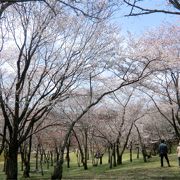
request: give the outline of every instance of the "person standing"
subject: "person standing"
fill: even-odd
[[[163,167],[163,159],[165,158],[169,167],[170,167],[170,165],[168,157],[168,150],[167,146],[164,141],[165,140],[161,140],[161,142],[159,146],[159,151],[161,162],[161,167]]]
[[[177,153],[179,168],[180,166],[180,141],[179,144],[177,147]]]

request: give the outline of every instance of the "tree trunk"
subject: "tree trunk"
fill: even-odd
[[[61,152],[60,156],[60,160],[56,163],[56,165],[54,169],[53,176],[52,174],[51,179],[61,180],[62,178],[63,171],[64,155],[64,151],[66,146],[68,142],[69,136],[70,138],[71,133],[73,130],[73,128],[76,122],[84,115],[86,111],[84,111],[84,114],[83,114],[76,119],[77,120],[73,122],[69,128],[69,129],[66,135],[65,136],[63,144],[61,147],[61,151],[59,152]]]
[[[38,160],[39,162],[38,158],[39,160],[39,149],[40,145],[38,143],[36,150],[36,171],[40,170],[39,169],[39,165]]]
[[[49,150],[46,156],[47,160],[47,169],[49,169],[50,159],[50,153]]]
[[[60,153],[59,160],[56,162],[56,166],[54,167],[54,171],[51,177],[51,179],[60,180],[62,179],[63,171],[64,156],[64,152],[67,144],[68,142],[68,140],[70,136],[71,131],[69,131],[66,135],[64,141],[64,142],[60,149]]]
[[[108,147],[108,163],[110,163],[111,156],[110,147]]]
[[[62,179],[63,167],[63,160],[59,160],[56,164],[53,175],[52,175],[51,179],[54,180],[61,180]]]
[[[102,159],[103,155],[101,156],[100,157],[100,165],[102,165]]]
[[[172,152],[172,143],[170,141],[168,144],[169,146],[168,153],[171,154]]]
[[[140,132],[137,126],[136,125],[135,123],[134,125],[136,128],[138,133],[139,141],[141,148],[144,162],[147,162],[146,157],[146,153],[147,155],[145,145],[143,143]]]
[[[53,153],[54,152],[50,151],[50,156],[51,162],[51,166],[53,166]]]
[[[29,145],[28,143],[29,148],[28,146],[27,151],[24,152],[26,152],[25,155],[26,156],[25,160],[25,164],[23,165],[25,165],[24,174],[23,172],[23,177],[27,178],[30,177],[30,173],[29,175],[30,171],[30,161],[31,155],[32,141],[32,134],[29,139]]]
[[[142,145],[142,153],[144,162],[147,162],[146,155],[147,155],[145,145]]]
[[[112,169],[112,153],[110,151],[109,162],[109,168]]]
[[[112,151],[113,159],[113,165],[115,168],[117,164],[116,163],[116,143],[114,143],[112,149],[113,147]]]
[[[15,142],[11,142],[9,146],[9,150],[7,158],[7,180],[17,180],[18,172],[18,165],[17,161],[18,153],[18,145],[17,141]]]
[[[7,164],[8,156],[8,152],[7,145],[4,150],[4,160],[3,173],[4,171],[6,175],[7,173]]]
[[[120,165],[122,165],[122,153],[121,155],[120,153],[119,158]]]
[[[24,157],[24,151],[23,153],[22,147],[20,147],[21,155],[21,171],[25,170],[24,169],[24,159],[23,161]]]
[[[130,142],[130,162],[132,162],[132,142]]]
[[[62,179],[63,170],[64,156],[64,151],[65,147],[61,147],[61,150],[60,159],[58,160],[54,169],[53,176],[52,174],[51,179],[60,180]]]
[[[85,129],[85,141],[84,154],[84,160],[83,164],[84,166],[84,170],[87,170],[88,168],[87,164],[88,152],[88,145],[87,140],[88,142],[88,136],[87,129]]]
[[[139,147],[137,147],[137,159],[139,159]]]
[[[80,167],[80,162],[83,163],[83,166],[85,170],[85,165],[84,161],[85,163],[85,158],[82,147],[81,146],[80,142],[75,131],[73,130],[74,135],[77,141],[79,149],[79,152],[78,150],[76,155],[77,157],[78,167]],[[81,162],[80,160],[81,157]]]
[[[55,148],[56,156],[55,162],[58,162],[59,160],[60,155],[59,152],[58,147]]]
[[[70,168],[70,158],[69,153],[70,149],[69,151],[70,145],[70,137],[69,139],[66,147],[67,151],[66,157],[67,163],[67,168]]]
[[[117,159],[117,165],[118,165],[122,164],[120,162],[120,158],[119,147],[119,143],[117,143],[116,146]]]
[[[41,174],[43,176],[44,176],[43,163],[42,158],[40,161]]]
[[[90,150],[92,162],[92,165],[95,166],[95,162],[94,153],[94,147],[93,142],[90,142]]]
[[[108,146],[108,155],[109,153],[108,157],[109,155],[109,161],[108,159],[109,165],[110,170],[111,169],[113,165],[113,144],[111,144],[109,148]]]
[[[44,176],[43,164],[44,158],[44,154],[42,144],[39,150],[40,156],[40,163],[41,175]]]
[[[25,162],[24,164],[25,166],[23,174],[24,179],[25,178],[29,178],[30,177],[29,172],[30,174],[30,162],[26,161]]]

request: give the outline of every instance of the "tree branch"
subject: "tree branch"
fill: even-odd
[[[149,14],[156,13],[162,13],[169,14],[180,15],[180,2],[179,4],[178,0],[169,0],[170,4],[171,4],[178,10],[176,11],[172,11],[160,9],[152,9],[144,8],[140,6],[136,5],[136,2],[138,1],[134,1],[134,3],[129,2],[131,1],[123,0],[125,4],[126,4],[131,7],[132,7],[132,8],[129,14],[124,16],[127,16],[125,17],[132,16],[136,16]],[[134,13],[132,12],[135,10],[139,10],[141,12]]]

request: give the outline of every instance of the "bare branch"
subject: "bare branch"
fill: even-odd
[[[141,6],[136,5],[137,1],[138,2],[140,1],[134,0],[132,4],[130,1],[124,0],[123,0],[125,4],[126,4],[131,7],[131,10],[129,14],[124,16],[136,16],[149,14],[156,13],[163,13],[167,14],[180,15],[180,11],[179,13],[180,7],[180,2],[177,0],[172,0],[168,1],[177,9],[177,11],[173,11],[160,9],[152,9],[144,8]],[[135,10],[139,10],[139,12],[134,12]]]

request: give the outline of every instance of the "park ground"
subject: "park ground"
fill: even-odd
[[[77,167],[77,165],[75,157],[73,153],[71,155],[71,161],[70,168],[66,168],[66,161],[64,164],[64,168],[63,179],[66,180],[84,180],[88,179],[97,180],[101,179],[108,180],[145,180],[149,179],[162,180],[179,180],[180,178],[180,169],[178,165],[176,154],[173,154],[169,155],[170,163],[171,163],[171,167],[167,167],[167,163],[165,161],[164,166],[165,167],[160,167],[160,160],[158,155],[156,156],[152,156],[152,158],[148,159],[148,162],[144,163],[142,157],[138,159],[137,159],[135,154],[134,154],[132,163],[129,160],[129,155],[127,152],[124,156],[123,160],[123,164],[118,166],[111,169],[109,169],[109,167],[107,163],[107,157],[105,156],[103,160],[103,164],[96,167],[92,167],[91,163],[89,160],[88,170],[84,170],[83,167]],[[49,171],[47,168],[45,164],[44,169],[44,176],[41,176],[41,172],[31,173],[31,178],[27,179],[30,180],[37,180],[50,179],[52,171],[53,171],[53,167],[50,167]],[[0,180],[5,180],[5,177],[3,171],[2,173],[3,166],[3,162],[1,159],[0,168]],[[22,178],[22,171],[20,171],[19,174],[19,178],[20,180],[24,180],[24,178]],[[31,170],[35,169],[34,168],[34,163],[32,163]]]

